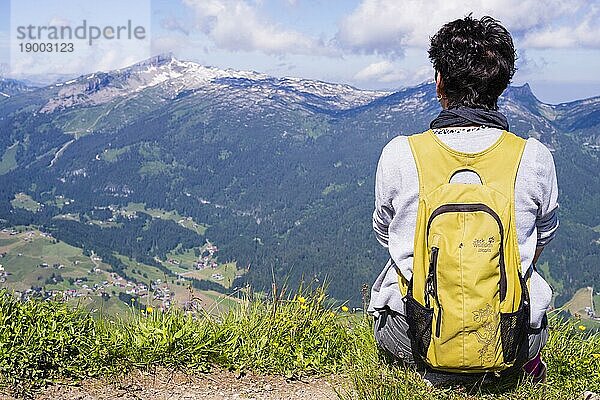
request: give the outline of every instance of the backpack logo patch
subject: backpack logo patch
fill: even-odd
[[[488,237],[490,238],[484,239],[485,238],[478,239],[474,239],[472,243],[473,247],[477,248],[478,253],[490,253],[495,242],[495,237],[493,236]]]

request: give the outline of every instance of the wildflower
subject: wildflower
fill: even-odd
[[[304,304],[306,301],[306,300],[303,296],[299,296],[297,299],[297,300],[300,304]]]
[[[584,325],[580,325],[579,324],[578,329],[582,331],[586,330],[586,327]]]
[[[150,306],[149,306],[146,308],[146,312],[151,313],[153,312],[153,308]]]
[[[344,306],[341,307],[341,310],[344,312],[348,312],[349,310],[349,308],[348,307],[344,305]]]
[[[335,312],[331,311],[329,314],[330,317],[335,317],[336,313],[335,315]]]
[[[307,305],[303,304],[301,304],[300,307],[302,310],[306,310],[308,307]]]
[[[600,359],[600,354],[596,353],[592,354],[592,356],[596,359]]]

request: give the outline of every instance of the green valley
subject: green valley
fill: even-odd
[[[194,289],[194,282],[213,282],[225,289],[230,289],[232,280],[242,275],[244,271],[239,271],[235,262],[219,263],[216,258],[217,247],[210,243],[184,252],[178,249],[164,261],[159,261],[158,266],[144,264],[122,255],[114,254],[125,266],[121,275],[114,272],[111,266],[96,254],[70,245],[32,227],[20,226],[0,231],[0,286],[18,292],[22,298],[55,298],[82,305],[89,309],[101,309],[109,313],[123,314],[130,312],[132,304],[138,308],[152,307],[156,309],[168,309],[174,306],[181,308],[189,307],[192,298],[203,299],[198,306],[209,311],[219,305],[228,304],[232,301],[221,291]]]

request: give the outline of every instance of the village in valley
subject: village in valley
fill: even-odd
[[[121,256],[131,267],[126,270],[126,278],[116,272],[95,253],[84,254],[82,250],[57,240],[49,233],[28,227],[1,229],[0,234],[0,287],[10,289],[17,298],[24,300],[35,298],[89,303],[91,308],[109,304],[115,310],[124,311],[129,308],[162,311],[175,307],[187,310],[196,310],[209,307],[222,300],[230,301],[223,293],[193,290],[192,280],[209,280],[229,289],[234,279],[241,276],[243,272],[238,270],[235,262],[219,263],[217,259],[218,247],[209,241],[195,249],[170,253],[166,260],[154,259],[169,271],[169,275],[153,266],[144,265]]]

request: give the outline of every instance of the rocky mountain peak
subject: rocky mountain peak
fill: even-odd
[[[529,84],[526,83],[520,86],[509,86],[504,93],[502,97],[508,100],[518,100],[516,101],[532,104],[543,104],[534,94]]]

